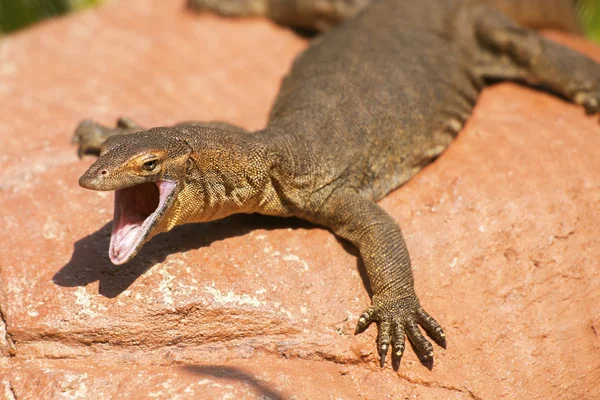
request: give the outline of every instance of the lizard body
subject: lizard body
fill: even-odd
[[[299,56],[284,81],[265,128],[253,134],[225,123],[184,123],[173,127],[144,130],[131,121],[122,120],[115,131],[87,121],[76,132],[81,151],[100,151],[99,158],[80,179],[81,186],[96,190],[115,190],[115,214],[109,254],[115,264],[126,263],[153,236],[183,223],[212,221],[236,213],[259,213],[284,217],[295,216],[326,227],[358,248],[373,291],[372,305],[360,316],[356,331],[360,333],[374,321],[378,327],[377,346],[382,367],[388,351],[392,347],[392,366],[398,368],[407,336],[423,364],[432,366],[434,348],[418,329],[419,324],[434,341],[445,348],[446,340],[441,326],[422,308],[414,290],[409,254],[396,221],[375,203],[437,157],[451,142],[470,115],[481,90],[489,80],[522,80],[543,85],[572,102],[584,105],[589,114],[598,112],[600,100],[600,65],[521,26],[483,0],[380,0],[360,6],[341,25],[322,34]],[[310,5],[319,2],[298,1]]]
[[[187,0],[190,8],[198,10],[208,10],[228,17],[245,16],[263,16],[271,19],[281,24],[301,29],[320,32],[330,29],[342,21],[351,17],[375,0]],[[518,23],[533,28],[558,29],[581,33],[581,28],[577,14],[578,8],[585,6],[587,0],[475,0],[489,5],[503,12]]]

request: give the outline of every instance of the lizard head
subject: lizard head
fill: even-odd
[[[174,205],[180,192],[184,191],[186,171],[190,160],[191,149],[184,140],[178,140],[176,135],[162,135],[166,128],[157,128],[134,134],[111,136],[101,145],[99,157],[81,177],[79,183],[82,187],[94,190],[115,191],[114,214],[109,253],[111,261],[117,265],[125,263],[135,256],[144,244],[158,233],[168,230],[175,224],[172,220],[177,220],[177,209]]]

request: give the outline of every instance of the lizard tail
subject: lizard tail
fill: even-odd
[[[555,29],[578,34],[584,34],[582,22],[596,11],[596,3],[592,0],[485,0],[489,3],[509,16],[522,26],[534,29]]]

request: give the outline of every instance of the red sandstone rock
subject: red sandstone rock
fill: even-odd
[[[251,398],[261,396],[273,398],[594,398],[600,391],[600,157],[600,128],[597,118],[585,117],[583,111],[554,97],[506,83],[485,91],[472,119],[449,150],[416,177],[381,203],[401,223],[413,260],[417,290],[423,304],[446,328],[449,350],[436,349],[435,367],[431,372],[421,366],[409,350],[398,373],[375,366],[374,328],[357,337],[352,334],[356,319],[369,300],[352,252],[326,231],[299,221],[241,215],[211,224],[183,226],[152,240],[134,261],[118,268],[110,264],[107,254],[113,195],[81,189],[76,180],[93,159],[78,160],[68,140],[79,119],[90,117],[109,124],[122,113],[149,127],[184,120],[226,120],[251,128],[262,127],[281,78],[305,42],[291,32],[262,20],[233,21],[186,13],[177,2],[115,1],[90,11],[51,21],[0,40],[0,224],[0,311],[0,397],[21,399],[66,396],[86,398],[175,398]],[[600,59],[600,50],[584,40],[552,36]]]

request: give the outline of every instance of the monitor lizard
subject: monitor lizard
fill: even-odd
[[[220,219],[236,213],[256,213],[285,217],[294,216],[328,228],[357,247],[368,275],[372,292],[372,303],[359,317],[355,333],[363,332],[373,321],[378,326],[377,346],[381,367],[391,347],[393,369],[398,369],[407,336],[421,362],[429,368],[433,366],[433,347],[420,331],[419,326],[440,346],[446,347],[446,337],[439,323],[425,311],[415,293],[409,254],[399,226],[376,202],[411,178],[449,145],[470,115],[482,89],[489,81],[514,80],[540,85],[574,103],[582,105],[590,115],[600,111],[600,65],[585,56],[553,42],[516,22],[526,13],[516,0],[293,0],[277,2],[273,0],[191,0],[196,5],[226,14],[264,14],[289,25],[323,31],[297,59],[282,85],[265,128],[253,133],[223,122],[189,123],[146,130],[129,119],[120,119],[116,128],[110,128],[85,120],[76,131],[75,142],[79,143],[79,154],[99,152],[99,157],[80,178],[79,185],[92,190],[115,191],[115,207],[109,254],[113,264],[125,264],[156,234],[168,231],[176,225]],[[576,31],[571,0],[535,2],[544,11],[534,18],[524,17],[522,22],[538,27],[543,25],[543,15],[548,15],[549,26]],[[325,5],[320,13],[306,12]]]

